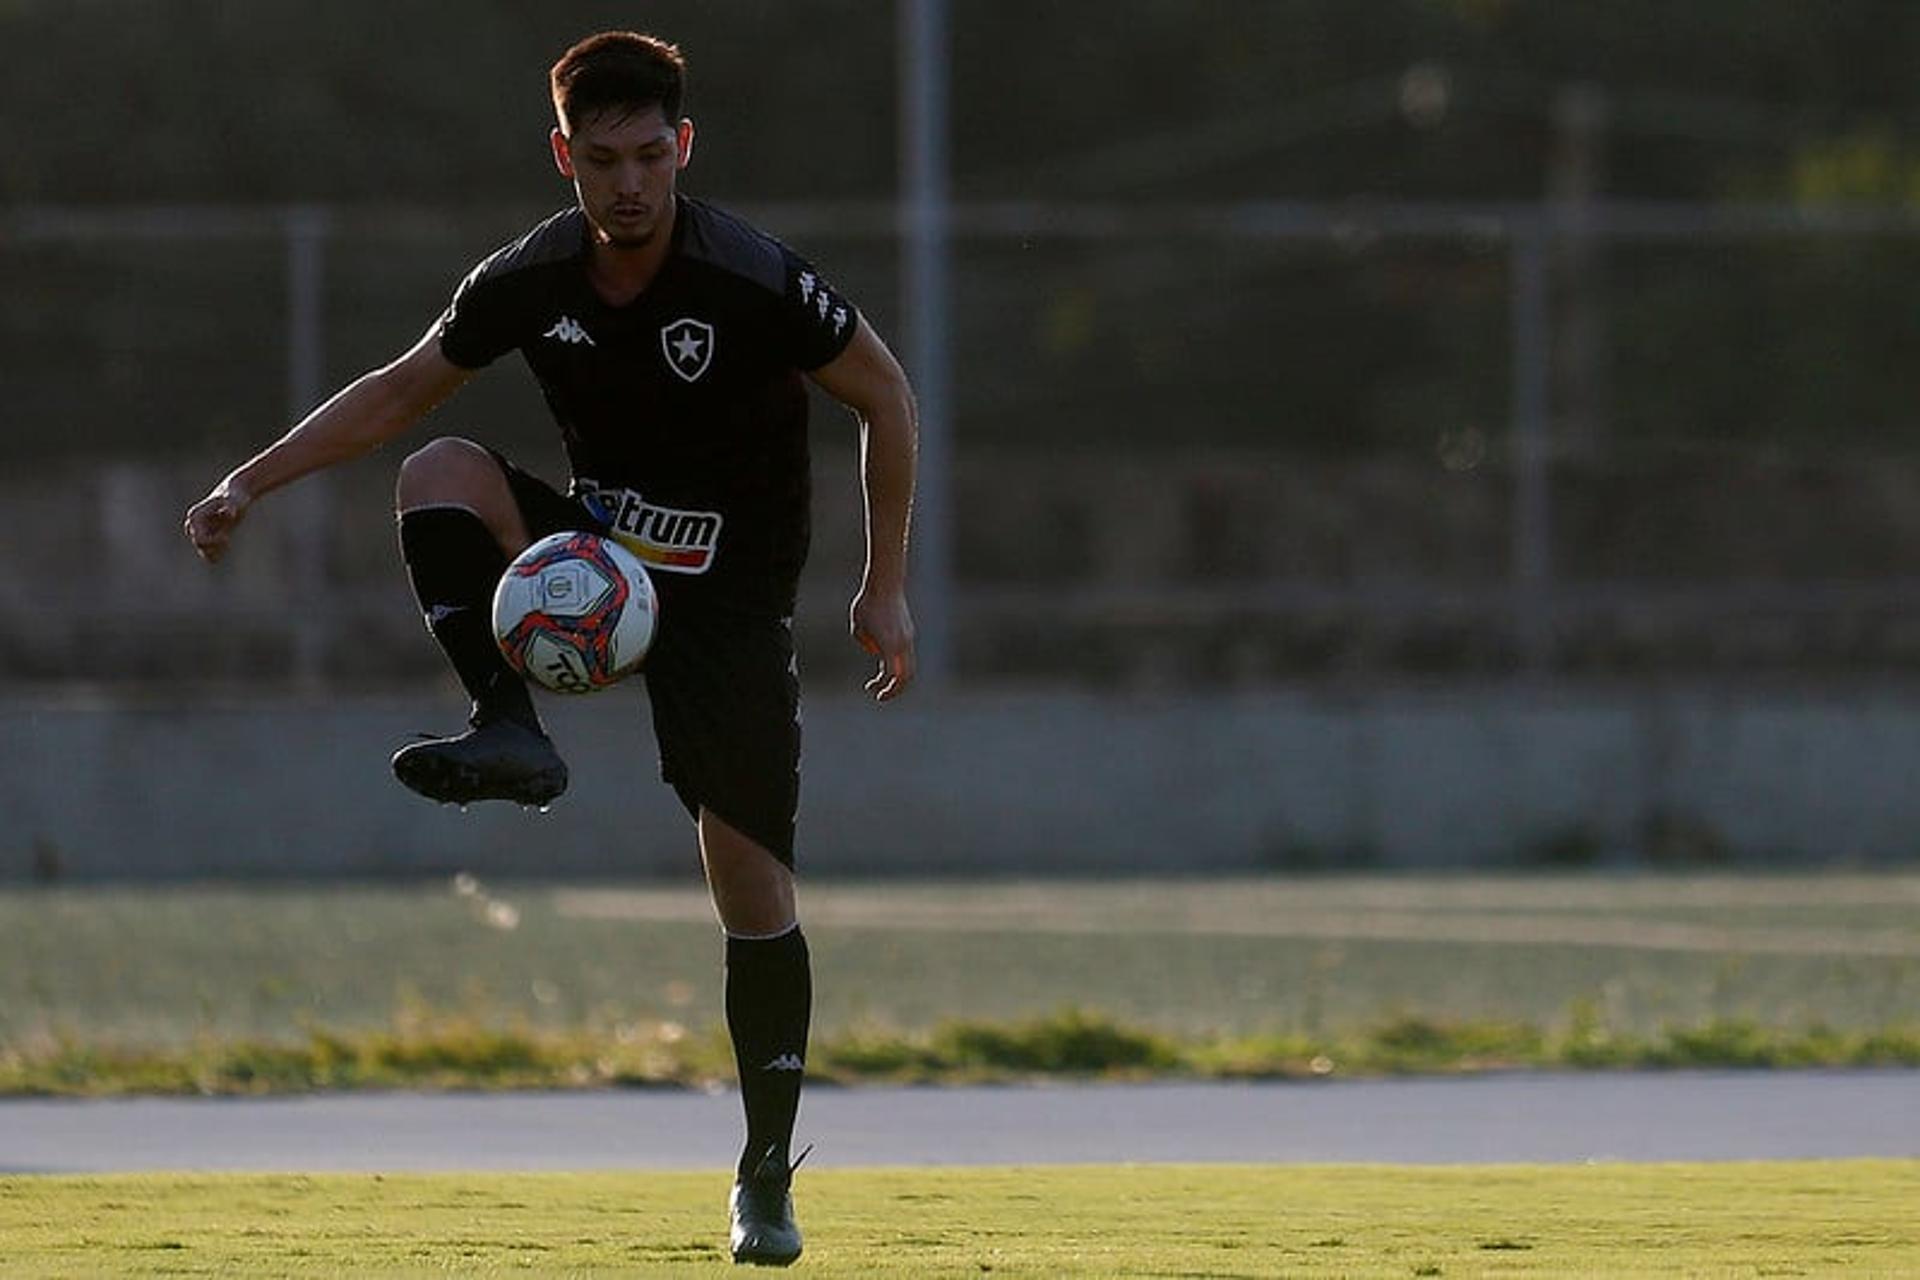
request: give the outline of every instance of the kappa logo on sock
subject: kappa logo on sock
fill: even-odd
[[[761,1068],[764,1071],[790,1071],[799,1072],[804,1071],[804,1062],[798,1054],[792,1053],[785,1053],[777,1056]]]
[[[468,606],[460,605],[437,604],[426,614],[429,627],[439,624],[449,618],[468,611]]]

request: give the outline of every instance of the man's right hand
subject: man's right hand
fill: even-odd
[[[222,558],[234,531],[255,499],[324,468],[362,455],[399,435],[473,376],[473,371],[453,364],[440,353],[437,323],[403,357],[361,376],[308,415],[283,436],[229,474],[186,513],[183,530],[199,554],[211,564]]]
[[[253,498],[232,477],[228,477],[188,510],[184,522],[184,532],[204,560],[214,564],[223,556],[233,533],[243,518]]]

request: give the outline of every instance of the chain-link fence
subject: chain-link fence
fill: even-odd
[[[1509,674],[1805,676],[1903,671],[1920,659],[1920,455],[1909,447],[1920,322],[1903,287],[1920,252],[1920,221],[1883,213],[1687,206],[1004,205],[953,209],[951,470],[952,576],[953,641],[961,680],[1212,686],[1315,679]],[[233,562],[209,574],[177,536],[181,508],[330,389],[403,349],[433,319],[463,271],[541,209],[25,209],[0,215],[0,370],[10,534],[0,555],[5,681],[290,681],[328,687],[412,680],[437,668],[407,599],[385,511],[394,455],[298,486],[260,508]],[[817,539],[800,621],[804,656],[817,671],[852,671],[862,660],[838,635],[860,554],[851,427],[827,405],[816,415]],[[887,334],[896,330],[899,249],[890,205],[745,208],[817,261]],[[559,445],[530,378],[506,369],[467,389],[426,428],[484,438],[558,479]]]

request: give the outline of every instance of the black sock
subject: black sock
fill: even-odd
[[[736,1057],[748,1132],[738,1172],[743,1176],[752,1173],[771,1148],[778,1148],[781,1160],[787,1159],[799,1103],[810,1019],[811,985],[809,953],[799,926],[770,939],[727,938],[725,1008]]]
[[[507,717],[537,729],[540,724],[525,683],[507,664],[494,637],[491,618],[492,594],[508,559],[478,515],[462,507],[436,506],[402,511],[398,524],[402,555],[427,624],[474,703],[474,717]]]

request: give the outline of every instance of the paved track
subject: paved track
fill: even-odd
[[[811,1090],[805,1102],[801,1136],[819,1144],[812,1159],[821,1165],[1119,1162],[1580,1162],[1920,1156],[1920,1071],[1494,1075],[1469,1079],[1228,1085]],[[638,1091],[568,1094],[348,1095],[266,1100],[9,1101],[0,1104],[0,1172],[68,1172],[151,1169],[252,1170],[500,1170],[727,1167],[740,1126],[733,1095]]]

